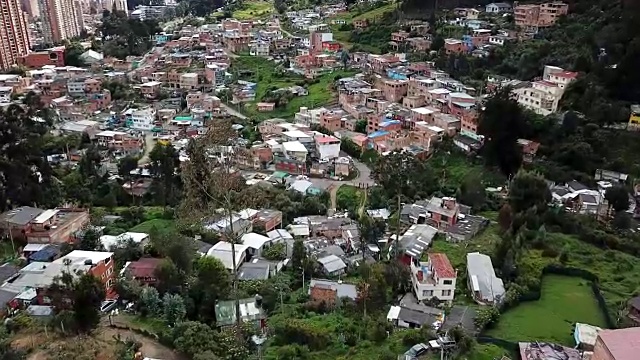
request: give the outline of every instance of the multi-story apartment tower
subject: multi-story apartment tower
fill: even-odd
[[[102,6],[104,10],[113,11],[114,7],[116,11],[122,11],[126,13],[128,15],[127,1],[125,0],[103,0],[102,2]]]
[[[24,13],[21,7],[19,0],[0,0],[0,7],[1,11],[0,16],[1,21],[0,34],[0,69],[5,70],[10,68],[17,63],[19,58],[27,54],[30,47],[30,43],[27,24]]]
[[[83,26],[83,22],[82,17],[78,18],[78,12],[76,6],[78,1],[70,0],[39,0],[39,5],[41,16],[44,43],[49,44],[55,44],[67,39],[79,36]]]

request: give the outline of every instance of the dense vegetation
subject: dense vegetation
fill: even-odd
[[[102,50],[105,56],[112,56],[120,59],[124,59],[128,56],[142,56],[153,46],[151,37],[162,30],[156,20],[140,20],[128,18],[126,14],[118,11],[112,12],[105,10],[103,13],[102,24],[98,30],[102,36]]]

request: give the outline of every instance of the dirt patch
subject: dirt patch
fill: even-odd
[[[77,336],[63,337],[56,333],[40,331],[25,333],[19,333],[12,338],[12,346],[29,353],[27,360],[117,360],[118,337],[123,341],[130,338],[142,344],[141,352],[146,357],[168,360],[186,360],[169,348],[160,344],[155,340],[136,333],[130,330],[112,328],[105,326],[101,326],[90,336]]]
[[[131,338],[142,344],[141,351],[145,357],[156,358],[166,360],[184,360],[185,358],[181,356],[171,349],[163,345],[152,339],[129,330],[128,330],[107,327],[102,329],[98,337],[99,339],[115,341],[114,337],[119,337],[123,340]]]

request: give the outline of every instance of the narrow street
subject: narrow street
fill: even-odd
[[[138,160],[138,164],[139,166],[143,166],[150,162],[150,160],[149,155],[156,143],[153,137],[153,133],[148,131],[145,135],[145,144],[144,153],[142,157]]]
[[[224,108],[227,113],[231,115],[239,118],[244,120],[248,117],[230,107],[223,103],[221,103],[221,107]]]

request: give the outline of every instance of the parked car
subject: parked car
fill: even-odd
[[[423,343],[420,343],[413,346],[408,350],[404,353],[406,359],[413,359],[418,357],[425,353],[429,350],[429,346],[428,345]]]
[[[100,311],[104,313],[107,313],[111,311],[115,308],[117,304],[117,300],[106,300],[101,303]]]

